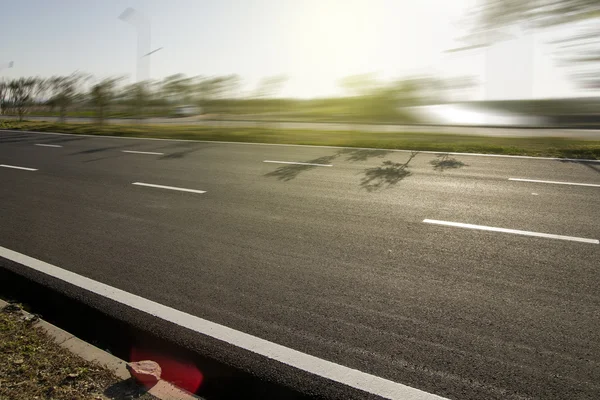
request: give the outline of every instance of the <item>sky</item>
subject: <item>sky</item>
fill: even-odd
[[[137,28],[117,18],[126,8],[131,7],[148,19],[151,29],[151,49],[163,48],[149,57],[151,79],[159,79],[176,73],[207,76],[237,74],[243,79],[245,91],[251,91],[263,76],[284,75],[289,78],[282,90],[281,96],[305,98],[340,95],[339,79],[353,74],[374,73],[383,80],[414,75],[434,75],[444,77],[470,75],[482,84],[467,95],[469,100],[511,98],[578,96],[574,84],[565,78],[565,71],[555,66],[552,49],[545,44],[547,38],[543,35],[520,37],[487,50],[453,53],[445,51],[460,45],[457,39],[465,33],[464,17],[476,0],[219,0],[42,0],[0,0],[2,15],[2,39],[0,43],[0,66],[14,60],[14,68],[0,70],[0,77],[67,75],[77,70],[90,73],[99,78],[111,76],[127,76],[130,82],[135,79],[137,55]]]

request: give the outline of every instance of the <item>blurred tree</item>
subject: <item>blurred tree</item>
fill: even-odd
[[[201,101],[206,101],[231,98],[236,97],[239,93],[241,81],[238,75],[227,75],[225,76],[220,76],[209,78],[200,78],[196,85],[196,93]]]
[[[519,26],[527,30],[536,30],[566,25],[572,28],[565,38],[555,42],[560,48],[559,55],[564,65],[574,68],[572,75],[583,87],[600,89],[600,2],[596,0],[482,0],[470,15],[472,29],[469,34],[463,39],[466,43],[465,49],[489,45],[504,38],[503,31],[512,26]]]
[[[192,98],[194,91],[194,86],[193,84],[194,78],[189,78],[179,72],[178,74],[171,75],[163,79],[161,83],[161,91],[163,95],[169,102],[174,103],[190,104],[192,102]]]
[[[237,74],[227,75],[218,77],[213,79],[214,83],[218,88],[217,93],[217,97],[221,99],[233,99],[239,97],[241,89],[241,79]]]
[[[140,119],[144,117],[145,108],[148,104],[151,96],[150,86],[150,82],[146,81],[141,81],[125,86],[122,92],[122,98],[125,104],[129,106],[132,110],[132,114]]]
[[[280,75],[275,76],[266,77],[261,80],[256,90],[254,97],[259,98],[277,97],[277,95],[281,90],[283,86],[288,79],[286,76]]]
[[[593,19],[600,17],[600,3],[596,0],[482,0],[475,10],[476,23],[480,30],[501,29],[512,24],[521,23],[530,28],[542,28]]]
[[[10,103],[17,113],[20,121],[23,121],[23,116],[27,111],[33,99],[37,82],[37,78],[19,78],[11,80],[8,84],[8,87],[10,91]]]
[[[366,96],[370,95],[381,86],[381,83],[376,79],[374,74],[368,73],[370,74],[362,74],[354,75],[342,78],[338,83],[341,87],[348,95],[353,96]]]
[[[194,84],[194,96],[200,106],[213,112],[218,112],[231,111],[231,107],[235,102],[235,98],[239,97],[240,92],[241,80],[238,75],[233,74],[231,75],[218,76],[209,78],[205,77],[199,77]]]
[[[6,100],[9,89],[8,84],[6,81],[2,80],[0,82],[0,115],[2,115],[3,114],[6,107]]]
[[[97,121],[101,126],[104,122],[105,114],[112,101],[115,96],[115,86],[122,78],[106,78],[93,85],[90,91],[89,95],[91,103],[96,109],[97,115]]]
[[[58,106],[59,110],[59,122],[65,122],[68,109],[79,95],[78,91],[79,85],[89,78],[89,75],[76,72],[68,76],[56,76],[49,79],[47,83],[49,89],[52,94],[51,102]]]
[[[340,80],[339,84],[350,97],[348,101],[349,112],[359,119],[373,120],[393,122],[409,116],[400,114],[399,108],[444,102],[446,98],[446,84],[444,80],[431,77],[414,77],[406,79],[399,79],[388,82],[379,81],[373,74],[361,74],[347,77]]]
[[[38,101],[39,102],[43,101],[43,99],[47,96],[50,89],[50,81],[49,79],[39,78],[40,77],[36,78],[35,95]]]

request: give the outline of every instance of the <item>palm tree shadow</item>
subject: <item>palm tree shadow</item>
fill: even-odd
[[[159,160],[172,159],[177,159],[182,158],[196,151],[198,149],[187,149],[189,150],[185,150],[177,152],[167,154],[160,157]]]
[[[376,157],[381,158],[391,152],[387,150],[372,149],[360,149],[344,148],[329,156],[325,156],[304,162],[308,164],[329,164],[339,157],[346,156],[346,161],[355,162],[365,161],[372,157]],[[294,179],[302,172],[310,170],[319,167],[313,165],[289,164],[278,168],[274,171],[273,171],[264,175],[268,177],[275,177],[280,180],[287,181]]]
[[[468,165],[452,157],[448,154],[439,154],[436,159],[431,161],[430,163],[436,171],[443,172],[447,169],[456,169],[461,168]]]
[[[386,150],[372,149],[342,149],[338,151],[337,156],[347,155],[346,161],[355,162],[365,161],[372,157],[376,157],[381,158],[390,153],[390,151]]]
[[[277,178],[278,180],[287,181],[291,180],[297,177],[301,172],[313,169],[319,167],[315,165],[293,164],[289,164],[277,168],[277,169],[264,175],[264,176]],[[315,159],[305,162],[311,164],[328,164],[332,162],[338,155],[332,155],[330,156],[325,156]]]
[[[418,153],[419,152],[411,152],[409,159],[404,163],[397,163],[387,160],[382,163],[382,166],[369,168],[364,171],[364,176],[361,180],[360,187],[370,192],[380,190],[396,184],[400,181],[412,174],[408,169],[409,164]]]
[[[192,145],[186,143],[182,144],[178,144],[162,147],[165,148],[176,148],[180,149],[182,148],[184,149],[164,155],[158,159],[160,160],[173,159],[178,159],[183,158],[190,154],[208,148],[215,146],[205,144],[199,145]]]
[[[97,153],[114,150],[127,148],[130,147],[134,146],[136,144],[128,144],[126,145],[99,147],[83,150],[68,154],[71,155],[94,154]]]

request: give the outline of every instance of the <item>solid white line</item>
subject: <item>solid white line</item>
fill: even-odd
[[[22,167],[10,165],[0,164],[0,167],[16,169],[30,171],[37,171],[37,169],[32,168]]]
[[[138,182],[134,182],[133,185],[143,186],[157,188],[173,190],[180,191],[195,193],[200,193],[198,194],[206,193],[206,191],[191,189],[176,187],[168,186],[153,184]]]
[[[62,147],[61,145],[45,144],[35,144],[35,146],[49,147],[53,147],[58,148]]]
[[[534,180],[530,179],[512,178],[507,179],[510,181],[528,182],[553,184],[566,185],[580,186],[595,187],[600,187],[600,184],[577,183],[569,182],[556,181]]]
[[[334,165],[330,164],[321,164],[313,163],[297,162],[277,161],[267,160],[262,161],[265,163],[290,164],[297,165],[317,166],[326,167],[331,167]]]
[[[510,229],[470,224],[437,220],[425,219],[422,221],[425,223],[449,226],[455,227],[498,232],[538,237],[571,241],[595,244],[600,244],[600,241],[596,239],[591,239],[576,237],[559,235]]]
[[[183,139],[154,138],[132,137],[128,137],[105,135],[75,134],[52,132],[20,131],[22,130],[0,130],[0,132],[21,133],[38,134],[55,135],[78,136],[82,137],[99,138],[122,139],[143,140],[181,142],[210,143],[241,145],[270,146],[297,147],[319,148],[338,149],[371,150],[383,150],[393,152],[406,152],[411,153],[417,151],[423,154],[444,154],[466,156],[487,157],[525,159],[540,160],[565,161],[600,163],[600,160],[564,158],[509,155],[493,154],[451,152],[392,149],[354,147],[315,145],[289,144],[265,143],[222,141]]]
[[[192,315],[113,287],[0,246],[0,256],[78,287],[188,329],[283,363],[288,365],[369,393],[390,399],[415,400],[444,400],[444,398],[395,382],[313,356],[207,320]]]
[[[138,151],[122,150],[122,152],[127,153],[141,154],[152,155],[162,155],[165,153],[155,152],[150,152]]]

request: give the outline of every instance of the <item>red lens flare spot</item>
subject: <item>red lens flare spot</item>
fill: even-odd
[[[156,362],[160,365],[162,372],[161,379],[168,381],[179,387],[188,391],[194,393],[199,389],[202,384],[204,377],[202,373],[194,364],[172,358],[167,355],[149,350],[137,348],[132,348],[129,361],[133,362],[145,360],[151,360]]]

